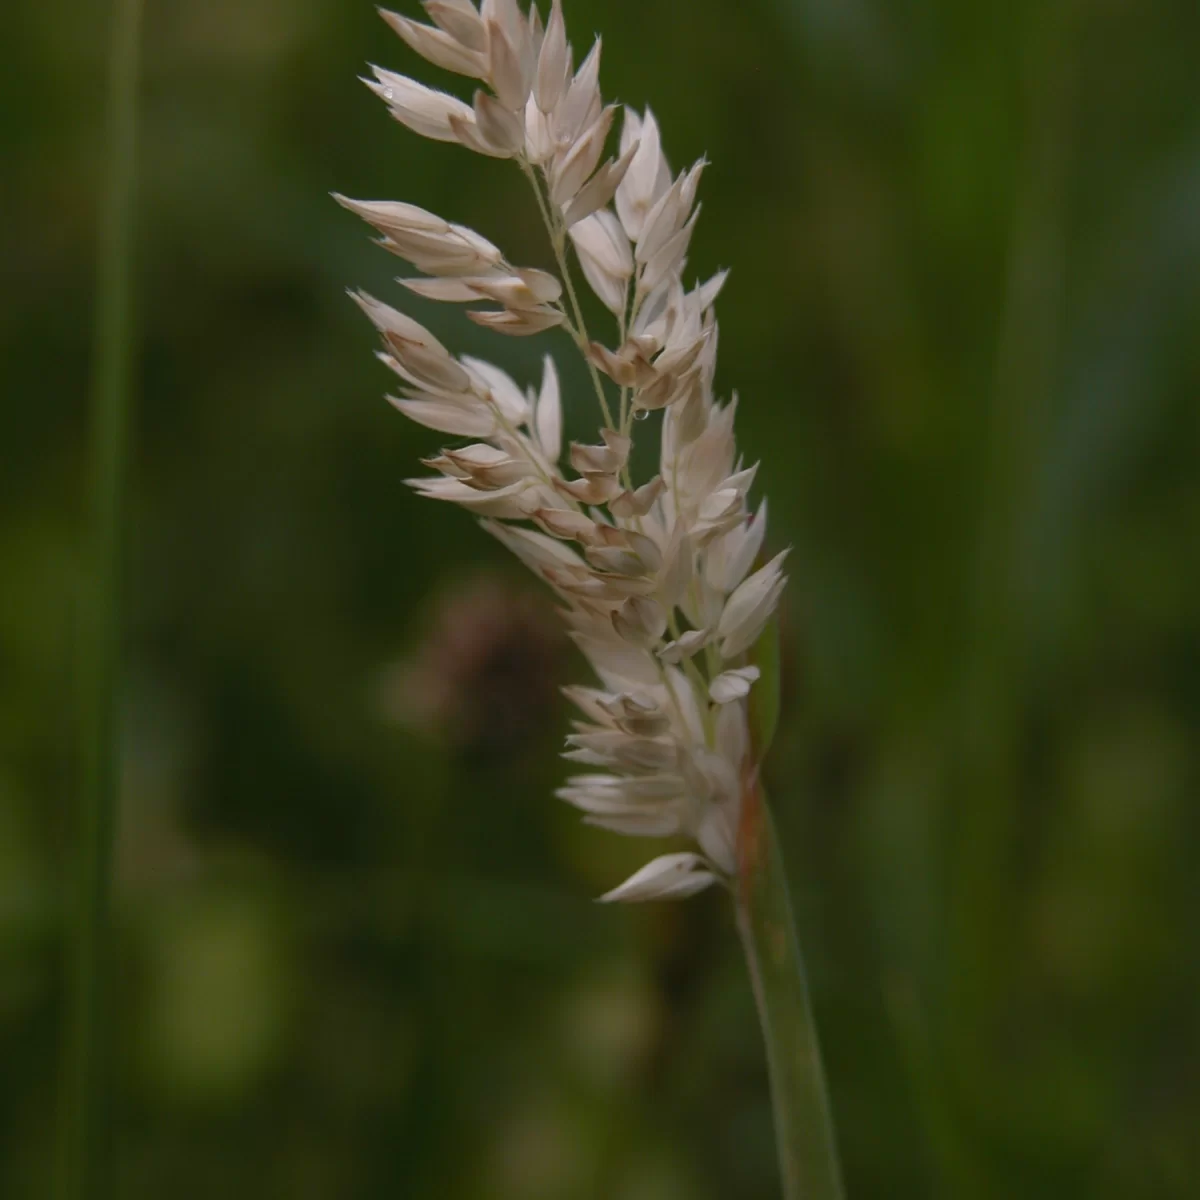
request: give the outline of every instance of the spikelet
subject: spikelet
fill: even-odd
[[[524,14],[515,0],[425,0],[428,26],[385,11],[384,19],[418,56],[479,83],[469,102],[379,67],[366,83],[410,131],[491,157],[513,159],[529,180],[555,252],[559,275],[513,264],[484,236],[411,204],[336,198],[377,230],[383,246],[420,272],[399,282],[422,297],[469,305],[467,317],[502,334],[525,336],[564,326],[588,364],[604,421],[595,443],[562,445],[562,393],[554,361],[546,355],[539,386],[525,390],[494,364],[452,353],[419,324],[371,296],[354,296],[382,336],[381,359],[400,379],[394,407],[429,429],[467,440],[423,461],[436,474],[408,481],[421,494],[462,505],[557,593],[570,635],[593,666],[599,685],[564,689],[580,713],[564,756],[585,769],[557,793],[595,826],[635,836],[690,838],[696,850],[658,857],[601,899],[630,901],[687,896],[734,873],[741,796],[752,763],[746,700],[759,674],[745,659],[778,604],[785,581],[782,553],[755,571],[766,528],[766,502],[754,514],[746,500],[756,472],[738,460],[732,425],[737,401],[722,405],[712,395],[718,331],[713,309],[725,273],[687,289],[684,274],[704,160],[673,176],[652,112],[622,111],[616,150],[605,155],[619,113],[599,93],[600,39],[576,67],[558,0],[544,26],[535,8]],[[662,411],[660,472],[648,480],[633,480],[628,465],[638,417]],[[579,273],[615,320],[612,344],[593,339],[585,327],[567,260],[572,253]]]

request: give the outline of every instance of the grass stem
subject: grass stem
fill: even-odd
[[[764,1035],[784,1200],[844,1200],[844,1190],[815,1022],[809,998],[803,962],[795,932],[788,887],[776,833],[760,784],[754,779],[747,788],[739,837],[739,868],[735,894],[737,921]]]

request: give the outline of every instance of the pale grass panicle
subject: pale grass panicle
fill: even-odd
[[[713,310],[725,273],[687,287],[683,280],[704,160],[673,176],[653,114],[605,104],[599,91],[600,39],[577,67],[558,0],[544,23],[535,6],[523,13],[515,0],[424,0],[431,25],[386,12],[385,20],[414,52],[440,67],[480,82],[470,103],[380,67],[367,82],[397,120],[418,134],[516,163],[529,182],[553,246],[558,274],[515,265],[482,235],[408,203],[336,198],[379,231],[382,245],[422,273],[399,281],[422,298],[491,306],[466,310],[470,319],[497,332],[531,336],[561,325],[586,360],[603,424],[595,443],[563,445],[563,399],[554,360],[546,355],[540,385],[523,389],[502,369],[478,358],[454,355],[422,325],[369,295],[355,297],[383,337],[382,360],[400,379],[393,405],[413,421],[460,440],[423,462],[436,473],[410,482],[423,495],[460,504],[556,591],[570,635],[593,666],[599,685],[564,689],[580,713],[565,756],[585,769],[558,792],[592,824],[633,836],[689,838],[695,849],[659,856],[602,898],[631,901],[685,896],[734,876],[741,800],[755,769],[748,723],[748,699],[760,673],[746,658],[780,600],[784,553],[756,569],[766,529],[766,502],[752,512],[747,498],[756,471],[738,459],[733,430],[736,401],[720,404],[712,394],[718,330]],[[651,479],[632,479],[628,460],[641,416],[662,410],[660,469]],[[574,270],[612,316],[613,331],[601,342],[586,330]],[[617,147],[605,156],[619,115]]]

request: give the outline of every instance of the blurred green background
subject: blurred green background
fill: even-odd
[[[774,548],[792,543],[785,720],[769,768],[807,949],[851,1197],[1186,1197],[1200,1186],[1200,109],[1196,88],[1200,6],[1164,0],[565,0],[575,48],[603,32],[605,96],[656,109],[673,166],[709,155],[692,269],[735,268],[722,300],[721,390],[739,389],[741,441],[771,502]],[[367,60],[432,78],[363,0],[148,0],[138,232],[139,398],[131,463],[116,997],[118,1196],[130,1199],[754,1200],[778,1195],[760,1040],[729,914],[719,897],[612,912],[591,901],[646,857],[646,846],[583,827],[553,796],[566,717],[554,688],[582,671],[555,635],[545,599],[462,513],[414,498],[401,483],[439,440],[389,410],[371,332],[342,291],[359,284],[395,301],[398,267],[326,193],[410,200],[476,228],[531,265],[547,258],[517,171],[408,134],[355,80]],[[0,395],[0,1196],[48,1195],[54,1153],[76,738],[74,684],[95,225],[102,164],[107,4],[5,0],[0,81]],[[548,340],[510,342],[409,302],[453,347],[494,357],[527,383]],[[581,429],[590,400],[575,386],[567,400]]]

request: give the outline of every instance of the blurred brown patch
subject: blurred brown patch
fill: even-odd
[[[557,703],[566,642],[552,605],[541,594],[495,571],[453,580],[432,594],[419,638],[408,655],[384,669],[378,691],[379,707],[386,720],[467,753],[504,756],[519,752],[544,729]]]

